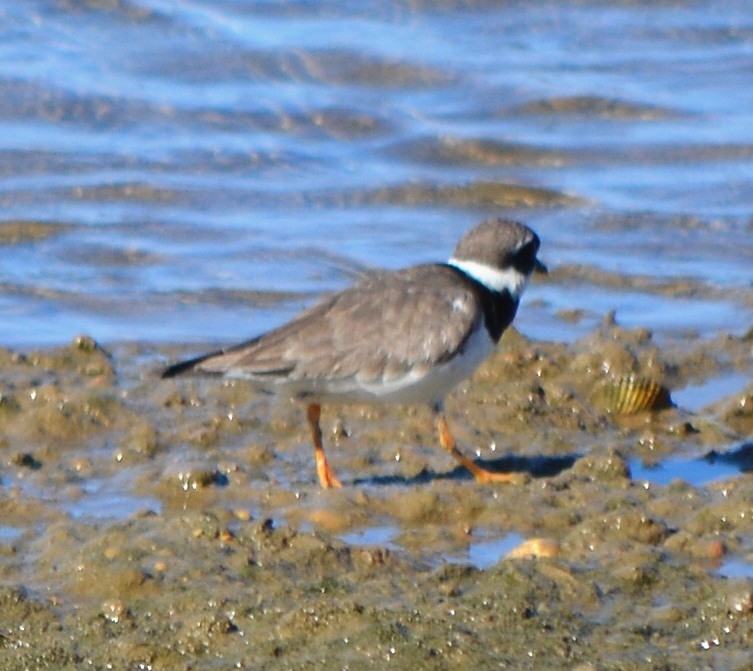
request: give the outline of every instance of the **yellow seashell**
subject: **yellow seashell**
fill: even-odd
[[[632,414],[643,411],[657,410],[671,407],[672,403],[669,390],[654,380],[633,374],[626,376],[611,379],[603,383],[597,388],[592,396],[592,402],[605,410],[619,414]]]

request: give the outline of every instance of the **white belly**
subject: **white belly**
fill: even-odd
[[[462,352],[450,360],[430,368],[418,367],[402,376],[386,380],[359,380],[358,377],[335,380],[301,381],[289,387],[289,392],[303,400],[346,404],[350,403],[431,404],[441,401],[444,397],[455,385],[471,376],[476,369],[493,351],[495,344],[489,336],[485,328],[479,328],[466,342]]]

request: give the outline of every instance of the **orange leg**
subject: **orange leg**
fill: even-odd
[[[512,473],[496,473],[482,468],[466,457],[458,450],[455,440],[448,426],[442,411],[437,411],[437,425],[440,443],[442,447],[450,453],[452,457],[473,474],[477,482],[484,484],[491,483],[505,483],[516,482],[520,480],[520,475]]]
[[[338,488],[342,486],[329,467],[324,454],[320,424],[321,406],[318,404],[309,404],[307,410],[307,416],[312,435],[312,439],[314,444],[317,474],[321,485],[325,489],[334,487]]]

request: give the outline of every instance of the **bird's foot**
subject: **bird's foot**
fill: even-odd
[[[317,473],[321,487],[325,489],[336,488],[341,488],[342,484],[329,467],[324,457],[323,452],[318,452],[316,456],[316,465]]]
[[[510,473],[492,472],[474,465],[476,467],[472,471],[476,481],[480,484],[495,484],[499,483],[515,485],[519,486],[527,484],[530,480],[530,476],[525,473],[516,472]]]

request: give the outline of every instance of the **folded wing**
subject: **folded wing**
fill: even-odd
[[[479,316],[479,301],[472,283],[464,283],[455,271],[442,265],[423,265],[395,272],[374,274],[357,285],[326,298],[288,323],[255,339],[232,348],[178,364],[165,372],[165,376],[194,372],[269,381],[279,377],[291,381],[326,379],[355,379],[365,382],[398,378],[412,368],[427,368],[453,358],[466,342]]]

